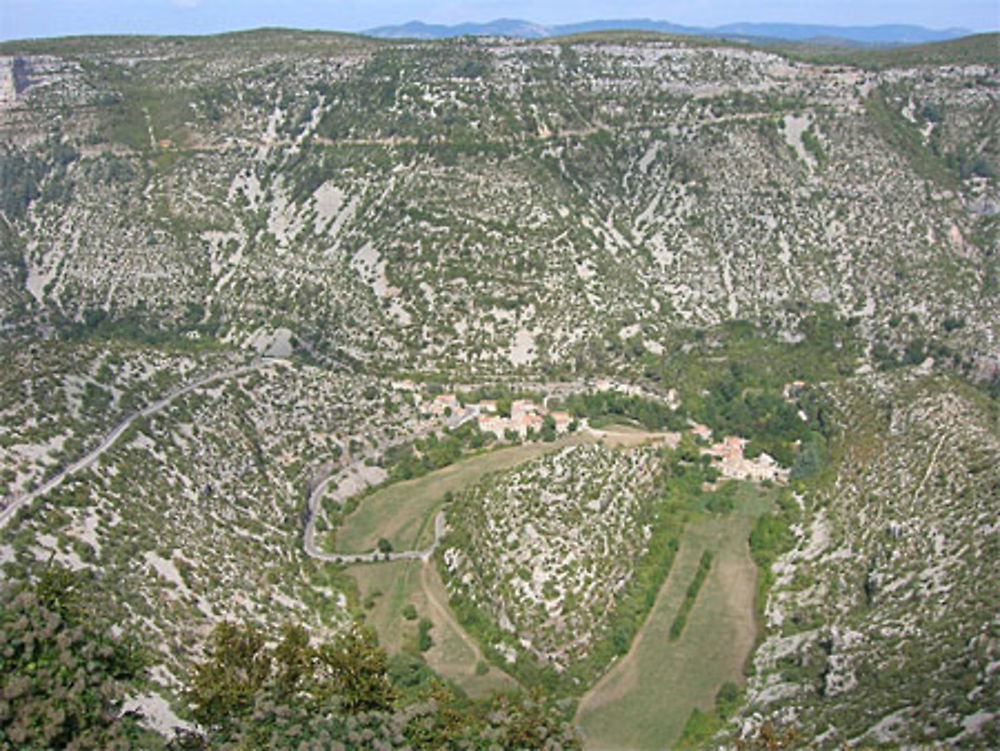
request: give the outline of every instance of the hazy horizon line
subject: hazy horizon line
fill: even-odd
[[[547,29],[605,22],[611,23],[638,22],[667,24],[710,32],[724,27],[743,25],[807,27],[822,27],[838,29],[874,29],[886,27],[910,27],[931,32],[964,32],[963,37],[1000,32],[1000,25],[990,28],[978,28],[960,24],[945,26],[932,26],[920,23],[897,21],[873,23],[839,23],[739,20],[716,24],[693,24],[646,16],[618,17],[595,17],[572,21],[545,23],[514,16],[500,16],[486,21],[466,20],[454,22],[434,22],[412,17],[404,21],[383,23],[353,29],[328,26],[304,26],[263,23],[242,25],[206,30],[172,31],[105,31],[57,32],[32,36],[7,36],[0,28],[0,42],[10,42],[85,37],[205,37],[265,30],[299,31],[309,33],[337,33],[364,36],[371,31],[417,24],[440,28],[454,28],[464,26],[486,26],[500,22],[515,22],[534,25]],[[628,31],[627,27],[612,31]],[[649,31],[642,29],[633,29],[637,31]]]

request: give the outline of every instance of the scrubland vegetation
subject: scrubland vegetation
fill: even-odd
[[[344,35],[269,30],[205,38],[88,38],[0,43],[0,631],[0,748],[577,748],[583,741],[617,747],[996,745],[998,416],[1000,90],[995,35],[929,47],[865,52],[771,49],[623,33],[540,41],[385,42]],[[426,406],[445,392],[467,405],[491,398],[506,418],[518,398],[570,413],[572,431],[558,435],[551,413],[539,431],[492,436],[471,413],[432,415]],[[717,445],[729,437],[747,461],[769,456],[780,471],[754,482],[727,479]]]

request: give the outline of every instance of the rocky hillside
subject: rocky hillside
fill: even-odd
[[[209,626],[223,619],[254,619],[277,626],[291,618],[329,630],[346,622],[350,585],[303,555],[301,535],[307,485],[318,470],[350,451],[356,453],[390,436],[413,419],[412,405],[390,397],[387,383],[281,362],[270,362],[201,387],[132,424],[99,459],[16,513],[0,539],[0,560],[6,579],[24,580],[51,561],[91,574],[108,615],[133,629],[163,660],[167,671],[155,677],[161,686],[175,686]],[[53,374],[42,371],[22,387],[29,396],[48,388],[54,408],[28,400],[37,415],[52,414],[67,433],[51,434],[44,422],[37,427],[48,440],[3,431],[0,458],[6,474],[14,476],[13,498],[24,488],[15,484],[26,474],[50,476],[54,464],[66,465],[64,454],[49,455],[52,442],[82,452],[80,433],[90,439],[109,429],[75,408],[79,393],[106,393],[82,378],[52,385]],[[130,363],[142,362],[162,382],[168,372],[193,367],[193,357],[158,363],[152,356],[131,353]],[[82,371],[130,353],[98,351],[81,366]],[[119,402],[144,396],[126,391],[128,368],[121,368]],[[111,419],[117,403],[105,408]]]
[[[824,488],[805,496],[802,521],[794,529],[798,544],[773,567],[778,578],[765,614],[770,634],[754,658],[756,673],[750,684],[746,728],[767,719],[793,729],[799,739],[813,739],[816,748],[911,743],[991,747],[997,745],[998,648],[997,502],[1000,497],[1000,433],[995,406],[952,382],[911,374],[862,378],[838,388],[834,396],[842,432],[834,447],[836,472]]]
[[[802,320],[819,309],[854,323],[868,346],[901,357],[907,344],[934,342],[979,364],[997,355],[998,67],[987,53],[981,64],[867,69],[795,62],[771,53],[657,37],[599,36],[540,42],[460,41],[403,44],[321,34],[257,32],[204,39],[108,39],[15,43],[0,46],[5,248],[0,268],[2,316],[7,326],[38,324],[221,339],[244,346],[262,332],[284,327],[317,357],[390,366],[489,372],[514,368],[572,370],[603,362],[614,342],[630,342],[654,357],[674,344],[677,330],[746,319],[785,339],[802,337]]]
[[[561,673],[573,662],[587,655],[596,640],[605,636],[611,617],[635,572],[636,562],[646,554],[655,513],[656,483],[661,471],[660,458],[654,449],[613,450],[597,444],[569,447],[508,474],[490,478],[468,491],[449,515],[454,532],[445,542],[443,557],[452,593],[489,614],[498,623],[500,640],[494,647],[512,663],[524,655]]]
[[[695,714],[689,735],[731,741],[771,723],[818,747],[949,742],[996,746],[998,415],[1000,371],[1000,74],[995,35],[932,48],[810,61],[770,51],[654,35],[604,34],[534,41],[487,39],[413,43],[303,32],[262,31],[203,38],[88,38],[0,44],[0,563],[4,582],[29,583],[52,561],[87,572],[100,606],[159,655],[151,688],[172,700],[217,621],[250,619],[275,629],[291,614],[322,639],[357,614],[354,580],[302,551],[313,489],[323,533],[347,512],[315,483],[341,470],[344,496],[380,479],[440,468],[486,446],[470,413],[419,406],[451,391],[502,404],[526,397],[597,424],[608,421],[733,438],[740,462],[773,453],[789,471],[789,485],[750,536],[761,579],[762,647],[754,654],[744,709],[735,682],[717,715]],[[439,609],[480,644],[470,652],[571,703],[629,648],[670,568],[684,523],[693,513],[732,513],[734,500],[688,436],[675,452],[576,445],[455,494],[435,561],[448,590]]]

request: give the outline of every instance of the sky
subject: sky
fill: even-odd
[[[937,29],[958,27],[977,31],[1000,30],[1000,0],[771,0],[750,4],[742,0],[511,0],[201,0],[0,0],[0,39],[110,33],[161,34],[200,34],[268,26],[353,31],[414,20],[436,23],[482,22],[500,18],[518,18],[544,24],[565,23],[597,19],[648,18],[689,25],[709,26],[741,21],[866,25],[889,23],[915,24]]]

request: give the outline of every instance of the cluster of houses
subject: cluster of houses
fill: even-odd
[[[712,466],[720,472],[723,477],[740,480],[786,482],[790,471],[780,466],[769,454],[763,453],[753,459],[745,458],[744,451],[748,440],[735,436],[727,436],[717,443],[712,443],[713,432],[708,426],[692,423],[689,432],[701,445],[700,454],[712,457]],[[682,434],[678,432],[662,433],[662,439],[669,447],[676,448],[680,445]]]
[[[531,400],[514,400],[511,404],[509,417],[500,415],[497,400],[482,400],[475,404],[463,405],[454,393],[446,393],[438,395],[425,406],[424,413],[430,416],[449,419],[455,424],[460,424],[470,419],[476,419],[480,430],[485,433],[491,433],[501,440],[514,435],[521,439],[542,433],[546,415],[552,419],[557,434],[568,433],[573,419],[567,411],[548,411],[546,407]]]
[[[511,405],[510,418],[498,415],[496,401],[482,401],[479,405],[478,421],[480,430],[484,432],[491,432],[499,438],[504,437],[509,430],[524,439],[530,432],[536,434],[542,431],[545,415],[551,416],[557,434],[567,434],[573,421],[569,413],[564,411],[556,411],[548,412],[545,407],[530,400],[514,400]]]
[[[702,453],[714,457],[713,465],[726,478],[759,481],[769,480],[782,483],[788,479],[789,470],[782,468],[769,454],[763,453],[753,459],[748,459],[743,455],[747,440],[734,436],[727,436],[722,441],[702,450]],[[706,430],[709,441],[712,431],[705,426],[697,425],[692,431],[703,436]]]
[[[509,416],[500,415],[497,400],[483,400],[473,404],[464,405],[454,393],[442,393],[423,403],[421,410],[425,416],[438,418],[455,427],[474,419],[483,433],[490,433],[499,440],[524,439],[542,434],[546,417],[552,418],[556,434],[562,435],[570,432],[574,420],[567,411],[548,411],[545,405],[526,399],[512,401]],[[772,457],[765,453],[751,459],[744,455],[747,440],[736,436],[728,436],[713,444],[712,429],[702,424],[692,424],[690,432],[702,445],[701,453],[713,457],[712,464],[724,477],[743,480],[785,482],[788,478],[788,470],[781,467]],[[681,433],[668,432],[660,435],[661,440],[675,448],[679,445]],[[415,391],[419,388],[411,380],[394,384],[398,388]],[[806,384],[789,384],[794,390]]]

